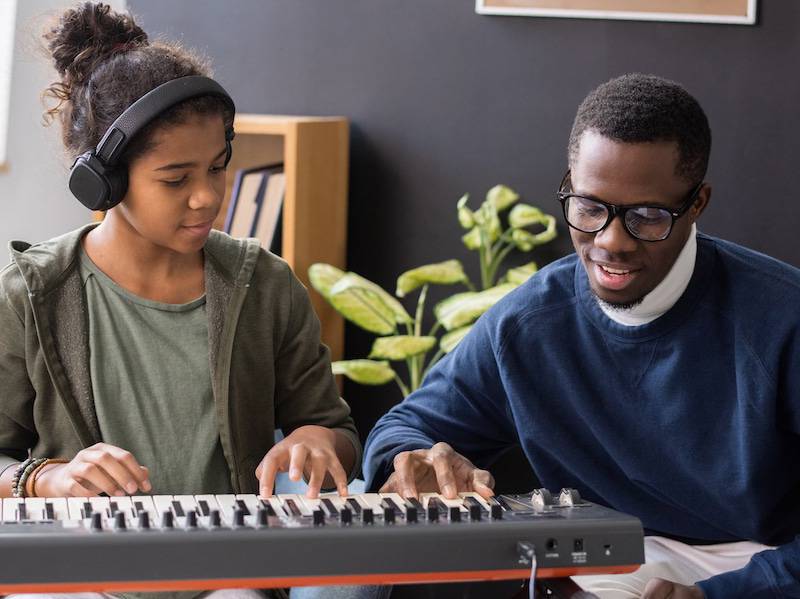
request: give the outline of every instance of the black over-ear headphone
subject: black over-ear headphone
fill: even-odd
[[[128,184],[128,166],[118,164],[119,158],[135,135],[154,119],[169,108],[187,99],[203,96],[216,96],[223,100],[231,113],[235,114],[235,104],[224,88],[212,79],[201,76],[188,76],[169,81],[151,90],[126,109],[110,126],[95,149],[78,156],[70,170],[69,189],[83,205],[92,210],[108,210],[123,200]],[[226,166],[231,157],[231,140],[235,137],[232,126],[226,129]]]

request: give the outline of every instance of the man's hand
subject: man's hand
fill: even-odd
[[[289,479],[298,482],[305,471],[309,476],[307,496],[313,498],[318,496],[327,474],[329,473],[341,496],[347,496],[347,474],[339,459],[336,450],[336,432],[330,428],[314,425],[307,425],[298,428],[269,450],[256,469],[255,474],[259,481],[259,493],[262,498],[272,495],[277,472],[289,471]]]
[[[112,496],[132,495],[139,491],[148,492],[152,489],[147,468],[140,465],[134,456],[128,451],[106,443],[99,443],[82,450],[69,462],[65,464],[46,465],[35,480],[35,491],[38,496],[63,497],[77,496],[82,497],[96,496],[102,493]]]
[[[704,599],[705,596],[702,590],[696,586],[688,586],[658,578],[654,578],[648,582],[641,596],[642,599]]]
[[[488,471],[479,469],[463,456],[457,453],[447,443],[437,443],[429,449],[421,449],[398,453],[393,460],[394,471],[379,492],[396,492],[405,497],[418,497],[418,492],[440,492],[448,498],[455,498],[459,492],[474,491],[486,498],[493,496],[494,479]]]

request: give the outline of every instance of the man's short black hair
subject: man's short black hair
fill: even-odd
[[[575,118],[569,140],[568,157],[571,165],[577,154],[582,134],[588,130],[594,131],[607,138],[626,143],[665,141],[677,141],[679,156],[676,173],[692,184],[701,183],[707,170],[711,144],[711,134],[707,118],[699,103],[678,83],[656,76],[635,73],[623,75],[601,85],[588,95],[581,104]]]

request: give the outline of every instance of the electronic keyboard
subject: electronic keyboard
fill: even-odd
[[[279,495],[263,499],[253,495],[196,495],[3,499],[0,527],[0,593],[39,592],[197,590],[228,588],[264,588],[342,584],[392,584],[416,582],[516,579],[529,578],[533,557],[538,568],[537,577],[562,577],[577,574],[633,572],[644,560],[643,532],[640,520],[583,500],[575,490],[566,489],[556,496],[542,488],[526,495],[501,495],[487,500],[474,493],[462,493],[454,500],[435,493],[422,493],[419,499],[405,499],[397,494],[322,495],[314,500],[300,495]]]

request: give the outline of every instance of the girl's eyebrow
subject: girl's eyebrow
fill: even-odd
[[[185,162],[183,163],[171,163],[167,165],[154,169],[154,171],[176,170],[198,166],[196,162]],[[225,148],[217,154],[213,161],[215,161],[225,155],[227,150]]]

